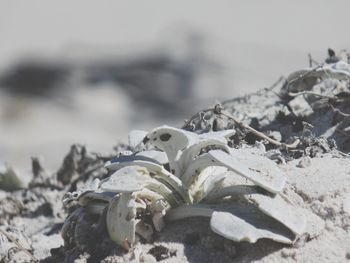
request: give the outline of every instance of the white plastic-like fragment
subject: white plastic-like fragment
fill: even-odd
[[[173,206],[177,206],[181,201],[177,197],[172,190],[167,187],[166,185],[151,177],[149,172],[146,167],[134,166],[127,166],[118,170],[108,178],[105,179],[101,184],[100,189],[104,191],[109,191],[118,193],[123,192],[128,192],[130,193],[140,191],[145,188],[155,192],[161,195]]]
[[[247,155],[241,156],[237,153],[230,155],[222,151],[214,150],[208,153],[211,157],[214,163],[224,166],[236,173],[248,179],[257,185],[273,193],[281,192],[286,182],[286,177],[282,171],[276,167],[276,164],[266,158],[258,156],[251,156]],[[231,153],[235,153],[232,150]]]
[[[254,244],[259,239],[264,238],[268,238],[278,242],[289,244],[295,240],[295,235],[284,225],[272,218],[264,214],[255,207],[251,205],[240,203],[229,204],[218,204],[206,205],[202,204],[182,206],[171,210],[166,213],[166,221],[173,221],[185,218],[194,217],[211,217],[210,225],[212,230],[218,234],[224,237],[237,242],[246,241]]]
[[[228,186],[216,188],[215,188],[205,196],[205,201],[209,201],[211,202],[216,201],[224,197],[231,196],[237,196],[237,195],[241,196],[250,195],[258,192],[258,187],[253,185],[232,185]]]
[[[156,231],[159,232],[163,229],[165,225],[164,221],[164,217],[166,213],[166,210],[167,206],[164,200],[159,199],[152,203],[150,207],[152,218],[153,225]]]
[[[176,161],[181,154],[181,151],[187,147],[191,140],[191,136],[186,131],[168,126],[162,126],[155,129],[148,133],[146,137],[149,142],[154,146],[163,151],[167,154],[171,171],[175,175],[179,169],[177,161]]]
[[[306,218],[302,211],[295,207],[289,202],[286,201],[286,197],[282,197],[278,194],[272,196],[260,193],[256,186],[240,185],[233,185],[213,190],[206,198],[207,201],[211,200],[211,201],[219,199],[228,196],[240,196],[244,198],[258,208],[262,212],[278,221],[292,231],[296,235],[301,235],[304,231],[306,227]]]
[[[228,143],[225,139],[213,138],[208,138],[206,139],[198,140],[185,149],[183,151],[178,161],[178,166],[180,169],[178,170],[178,174],[175,174],[179,177],[182,177],[188,167],[194,162],[195,162],[195,157],[199,155],[200,154],[204,154],[200,151],[207,149],[205,148],[215,147],[215,150],[219,148],[223,151],[227,153],[229,153],[229,148],[226,144]]]
[[[135,236],[136,226],[137,222],[135,218],[136,216],[136,204],[134,198],[131,193],[122,193],[117,197],[113,198],[110,202],[106,217],[107,228],[109,236],[112,240],[125,249],[129,250],[131,246],[135,241]]]
[[[261,211],[275,219],[280,222],[287,227],[294,233],[297,235],[301,235],[304,231],[306,227],[306,218],[304,214],[298,209],[285,201],[286,200],[279,195],[276,195],[273,197],[257,193],[252,193],[254,194],[249,195],[248,199],[254,202]]]
[[[107,203],[117,194],[114,192],[88,191],[79,196],[78,201],[80,206],[85,206],[91,203],[101,202],[102,203]]]
[[[232,240],[236,242],[240,242],[245,241],[251,243],[255,243],[258,239],[267,238],[281,243],[290,244],[293,242],[293,239],[289,238],[285,235],[279,233],[275,233],[274,229],[260,229],[240,218],[230,213],[226,212],[213,212],[210,222],[210,226],[213,231],[218,234],[228,239]]]
[[[165,184],[169,188],[179,193],[184,202],[191,202],[191,198],[185,188],[184,188],[181,180],[166,170],[161,165],[151,162],[143,160],[134,160],[132,161],[126,161],[118,163],[114,163],[114,168],[117,169],[125,168],[134,166],[146,168],[150,178],[151,177],[160,182]],[[117,184],[117,182],[113,182],[113,184]]]
[[[201,172],[196,179],[191,185],[190,190],[191,195],[193,196],[194,202],[199,202],[206,197],[209,193],[215,189],[220,189],[222,188],[222,184],[225,179],[227,176],[227,170],[225,167],[215,166],[210,166],[201,171]]]
[[[122,163],[130,163],[136,161],[144,161],[151,162],[160,165],[162,165],[156,161],[156,160],[146,156],[132,154],[130,155],[125,155],[117,157],[114,158],[106,162],[104,166],[107,169],[111,171],[120,169],[120,168],[125,166],[126,165]]]
[[[105,191],[122,192],[135,192],[143,189],[153,178],[150,178],[146,169],[141,167],[133,166],[128,166],[130,167],[125,167],[119,170],[118,170],[109,177],[102,182],[100,188]]]
[[[150,143],[160,149],[166,152],[169,160],[170,169],[173,174],[179,177],[183,174],[195,156],[199,154],[201,150],[209,146],[218,148],[219,147],[228,152],[227,139],[235,133],[235,130],[230,130],[215,132],[211,132],[199,135],[188,131],[167,126],[162,126],[155,129],[148,134],[147,137]]]
[[[215,165],[209,155],[210,154],[205,153],[194,160],[192,162],[186,169],[181,177],[181,181],[182,181],[185,187],[189,187],[192,183],[205,168]]]
[[[137,153],[136,152],[136,156],[140,156],[144,157],[149,158],[156,161],[158,163],[162,165],[163,165],[169,162],[167,157],[166,153],[162,151],[152,150],[147,150],[145,151],[141,151]]]

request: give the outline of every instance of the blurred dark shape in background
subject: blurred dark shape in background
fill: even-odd
[[[111,84],[117,88],[121,87],[135,104],[139,110],[146,107],[148,111],[152,111],[154,118],[163,118],[184,116],[194,111],[190,107],[195,99],[193,91],[193,86],[198,72],[208,68],[212,71],[218,70],[218,65],[209,61],[199,47],[203,40],[199,35],[193,34],[188,37],[188,45],[185,52],[186,56],[174,56],[170,51],[158,50],[135,56],[131,54],[125,58],[119,58],[113,53],[108,57],[96,57],[90,60],[78,61],[73,58],[62,59],[58,58],[45,58],[24,59],[0,74],[0,88],[15,96],[27,96],[42,97],[46,99],[63,96],[65,98],[69,97],[69,92],[77,85],[86,88],[98,88],[104,83]]]
[[[26,59],[7,70],[0,75],[0,87],[15,95],[22,96],[42,96],[47,97],[52,95],[53,91],[61,85],[63,85],[64,80],[69,76],[71,69],[68,65],[66,65],[52,61],[47,61],[35,59]]]
[[[147,107],[153,109],[155,114],[161,117],[169,117],[178,115],[187,112],[188,107],[187,102],[193,97],[192,86],[195,75],[197,65],[192,64],[187,61],[177,61],[173,59],[168,55],[164,54],[155,54],[146,57],[128,61],[121,63],[117,61],[109,61],[91,64],[86,67],[86,81],[91,84],[95,84],[108,81],[107,82],[122,86],[133,101],[137,102],[139,107]]]

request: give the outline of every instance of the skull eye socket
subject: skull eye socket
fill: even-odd
[[[167,133],[160,135],[160,140],[164,142],[168,141],[171,137],[171,135]]]

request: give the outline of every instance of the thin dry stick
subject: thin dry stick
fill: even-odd
[[[38,262],[38,259],[35,258],[33,254],[32,254],[26,249],[13,237],[4,231],[5,230],[0,229],[1,234],[2,234],[10,241],[16,244],[17,247],[28,255],[33,261]]]
[[[334,99],[334,97],[325,95],[310,91],[304,91],[296,93],[289,92],[288,95],[292,97],[295,97],[303,95],[312,95],[321,97],[329,99]]]
[[[341,116],[346,117],[350,117],[350,114],[342,112],[342,111],[337,108],[336,108],[331,104],[329,103],[330,106],[333,112],[339,113]]]
[[[250,126],[243,123],[239,120],[233,116],[229,113],[225,111],[221,111],[221,114],[232,120],[238,125],[244,129],[245,129],[251,132],[255,135],[261,138],[266,140],[270,143],[280,147],[284,147],[292,149],[297,147],[300,141],[298,138],[295,142],[291,143],[293,144],[288,144],[282,143],[269,137],[263,133],[256,130]]]

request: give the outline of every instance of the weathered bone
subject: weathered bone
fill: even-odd
[[[163,196],[174,207],[178,206],[181,202],[176,194],[174,196],[174,192],[166,186],[166,185],[151,177],[149,171],[145,167],[135,166],[126,166],[117,171],[108,178],[102,182],[100,188],[105,191],[120,192],[128,192],[130,193],[140,191],[145,188],[158,193]]]
[[[136,204],[134,198],[131,193],[123,193],[118,196],[112,199],[109,205],[106,218],[107,226],[108,233],[110,238],[119,245],[125,249],[128,250],[135,241],[135,233],[137,221],[135,218],[136,216]]]

